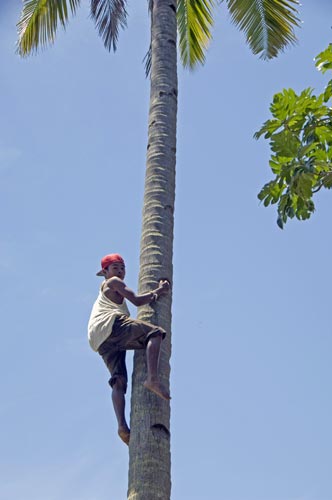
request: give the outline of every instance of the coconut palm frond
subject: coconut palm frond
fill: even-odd
[[[300,22],[297,16],[298,12],[296,7],[300,3],[296,0],[226,0],[227,5],[233,22],[245,33],[249,46],[254,54],[259,54],[262,59],[270,59],[277,56],[287,45],[295,43],[297,39],[294,32],[294,28],[299,26]]]
[[[212,37],[211,33],[211,29],[213,25],[213,21],[212,12],[215,5],[214,0],[178,0],[177,7],[177,19],[179,38],[180,55],[184,66],[193,69],[197,63],[203,64],[205,60],[205,53]]]
[[[148,50],[148,51],[145,56],[143,60],[143,61],[145,68],[145,73],[146,77],[148,77],[150,73],[152,64],[152,48],[151,43]]]
[[[103,41],[105,48],[110,51],[111,49],[116,50],[119,33],[119,27],[124,28],[127,26],[127,15],[126,6],[127,0],[91,0],[91,16],[95,22],[96,27]]]
[[[23,57],[37,51],[38,47],[43,47],[54,41],[59,21],[64,28],[68,20],[68,14],[70,10],[73,15],[80,3],[80,0],[23,0],[23,8],[21,13],[21,17],[17,25],[18,31],[18,43],[17,52]]]
[[[152,62],[152,46],[150,41],[150,45],[148,51],[145,56],[143,60],[143,62],[145,67],[145,71],[146,79],[149,75],[151,70]],[[154,0],[148,0],[148,11],[151,16],[151,20],[152,19],[153,1]]]

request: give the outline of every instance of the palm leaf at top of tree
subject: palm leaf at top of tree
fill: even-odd
[[[116,50],[119,33],[119,27],[124,28],[127,26],[127,15],[126,6],[127,0],[91,0],[91,16],[94,21],[97,29],[106,49],[111,50],[111,49]]]
[[[232,20],[245,34],[247,42],[254,54],[259,54],[262,59],[269,59],[274,57],[289,44],[295,43],[296,37],[293,28],[299,26],[299,20],[296,16],[298,0],[220,0],[226,2]],[[81,0],[23,0],[23,8],[20,20],[18,24],[18,53],[22,56],[26,56],[54,41],[59,22],[65,28],[70,11],[74,15]],[[213,19],[213,13],[216,6],[216,0],[177,0],[177,24],[179,36],[179,52],[184,66],[192,69],[199,63],[204,65],[206,52],[212,37]],[[91,16],[106,48],[116,50],[120,28],[125,28],[127,24],[127,0],[91,0]],[[148,0],[151,10],[154,0]]]
[[[225,0],[227,4],[233,22],[241,30],[245,33],[247,42],[254,54],[259,54],[262,59],[270,59],[274,57],[288,45],[296,43],[296,37],[294,33],[294,26],[298,27],[300,22],[296,16],[297,10],[295,6],[299,4],[298,0]]]
[[[57,28],[59,23],[65,28],[68,18],[69,10],[74,15],[81,0],[23,0],[23,7],[20,20],[17,25],[18,31],[18,52],[22,57],[27,56],[37,51],[39,47],[44,47],[48,44],[54,42]]]
[[[205,53],[212,37],[213,15],[213,10],[215,6],[214,0],[178,0],[177,7],[177,23],[179,38],[179,46],[181,59],[184,66],[192,69],[199,63],[204,64],[205,60]]]

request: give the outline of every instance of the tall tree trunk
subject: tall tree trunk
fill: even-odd
[[[141,244],[139,287],[140,292],[150,290],[157,285],[160,278],[172,279],[172,258],[175,188],[177,91],[177,49],[176,0],[153,0],[151,22],[152,62],[148,144]],[[170,404],[146,390],[142,385],[146,376],[146,363],[145,352],[137,351],[135,355],[132,382],[131,417],[131,434],[129,450],[129,473],[128,500],[169,500],[171,491],[170,428]],[[171,305],[172,299],[171,294],[162,297],[155,305],[141,308],[138,317],[163,327],[167,332],[167,338],[163,341],[160,362],[160,372],[162,383],[169,388],[171,344]]]

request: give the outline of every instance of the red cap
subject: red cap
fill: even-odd
[[[95,274],[98,276],[104,276],[104,270],[111,264],[115,262],[120,262],[118,263],[124,264],[124,260],[119,254],[113,253],[115,254],[111,254],[104,256],[101,260],[101,265],[102,269],[98,272]]]

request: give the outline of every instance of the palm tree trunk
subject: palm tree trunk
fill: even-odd
[[[172,258],[175,188],[177,93],[176,0],[153,0],[151,23],[152,60],[148,144],[141,244],[139,287],[140,292],[150,290],[156,286],[160,278],[172,279]],[[137,351],[135,355],[132,382],[131,417],[131,434],[129,450],[129,473],[128,500],[169,500],[171,491],[170,428],[170,404],[147,391],[142,385],[146,376],[146,360],[144,351]],[[146,306],[140,309],[138,317],[163,327],[169,333],[163,343],[160,361],[160,373],[163,384],[169,388],[171,344],[171,293],[152,307]]]

